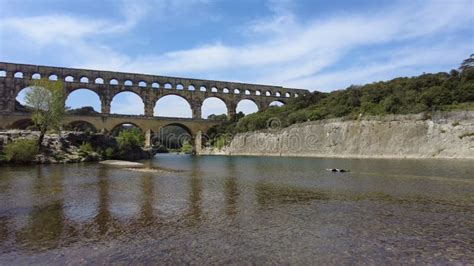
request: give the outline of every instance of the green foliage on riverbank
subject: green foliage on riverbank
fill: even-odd
[[[335,91],[328,93],[314,92],[306,96],[293,99],[286,105],[279,107],[272,106],[266,109],[226,123],[210,130],[210,137],[220,135],[259,130],[268,128],[285,127],[297,123],[331,118],[346,117],[350,119],[356,119],[362,116],[368,116],[394,114],[411,114],[423,112],[463,110],[474,110],[474,67],[470,65],[461,65],[461,71],[453,70],[449,73],[424,74],[416,77],[401,77],[388,81],[376,82],[361,86],[353,85],[344,90]]]
[[[4,155],[7,162],[24,163],[33,161],[38,152],[38,147],[37,140],[33,139],[19,139],[15,141],[5,145],[3,149]]]
[[[120,131],[119,135],[116,138],[118,145],[118,158],[123,159],[133,160],[137,159],[141,159],[143,151],[142,148],[145,139],[143,133],[137,128],[134,127],[132,128]]]
[[[193,148],[189,141],[184,141],[181,148],[181,152],[184,153],[188,154],[192,153],[193,149]]]
[[[122,130],[116,138],[120,149],[126,149],[136,147],[140,147],[143,145],[144,141],[144,136],[141,131],[137,128],[133,127],[133,128]]]
[[[228,120],[226,115],[219,115],[220,119],[225,118],[221,124],[215,126],[210,128],[207,132],[208,142],[206,145],[210,145],[214,147],[217,145],[221,148],[226,144],[227,144],[227,140],[231,139],[231,134],[236,132],[237,122],[245,116],[241,111],[234,116],[229,119]]]

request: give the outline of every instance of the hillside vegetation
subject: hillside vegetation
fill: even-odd
[[[279,107],[273,106],[261,111],[245,116],[240,114],[224,124],[213,128],[208,133],[212,140],[214,136],[227,133],[232,134],[242,132],[253,131],[275,126],[284,127],[297,123],[331,118],[346,117],[355,119],[361,116],[372,115],[401,114],[408,114],[441,110],[445,111],[454,110],[474,110],[474,54],[470,58],[466,59],[458,70],[453,70],[448,73],[444,72],[433,74],[425,74],[415,77],[400,77],[389,81],[377,82],[361,86],[353,85],[344,90],[335,91],[328,93],[314,92],[306,96],[293,99],[286,105]]]

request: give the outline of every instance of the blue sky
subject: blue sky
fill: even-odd
[[[457,67],[461,61],[474,51],[474,0],[430,1],[368,1],[270,0],[264,1],[242,0],[238,1],[216,0],[126,0],[92,1],[86,0],[70,1],[48,0],[0,0],[0,61],[135,72],[162,75],[261,83],[323,91],[342,89],[352,84],[362,84],[404,76],[413,76],[428,72],[448,71]],[[130,95],[122,95],[113,102],[112,111],[127,113],[142,112],[140,103]],[[161,115],[189,116],[189,110],[182,108],[178,98],[161,101],[156,111]],[[91,105],[98,109],[99,104],[86,92],[79,92],[67,101],[72,106]],[[204,115],[226,111],[216,99],[205,104]],[[250,112],[253,105],[239,106],[242,111]]]

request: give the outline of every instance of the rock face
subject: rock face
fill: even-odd
[[[366,158],[457,158],[474,159],[474,112],[464,112],[436,113],[431,116],[425,114],[398,116],[390,116],[366,118],[355,120],[334,119],[302,123],[281,129],[245,133],[236,135],[229,146],[220,151],[204,151],[209,154],[254,155],[288,156],[339,157]]]

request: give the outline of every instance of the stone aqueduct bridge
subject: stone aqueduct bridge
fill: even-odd
[[[285,103],[292,98],[310,93],[306,90],[285,88],[278,86],[272,86],[208,80],[193,79],[129,73],[56,67],[0,62],[0,128],[14,128],[30,117],[26,114],[17,112],[15,108],[15,99],[20,91],[30,85],[33,79],[44,78],[63,81],[66,96],[78,89],[87,89],[93,91],[99,96],[101,103],[101,113],[88,115],[68,115],[65,120],[66,123],[86,122],[101,130],[111,131],[117,126],[129,123],[138,126],[145,132],[158,132],[160,128],[169,125],[179,125],[186,129],[194,138],[220,122],[201,119],[201,108],[205,99],[212,97],[220,98],[226,105],[229,117],[235,114],[238,102],[245,99],[251,100],[258,106],[259,110],[266,108],[274,101]],[[168,95],[176,95],[185,99],[190,105],[192,112],[192,118],[169,118],[153,116],[154,107],[158,100]],[[118,115],[110,113],[111,103],[115,95],[126,91],[134,93],[142,99],[144,106],[144,115]]]

